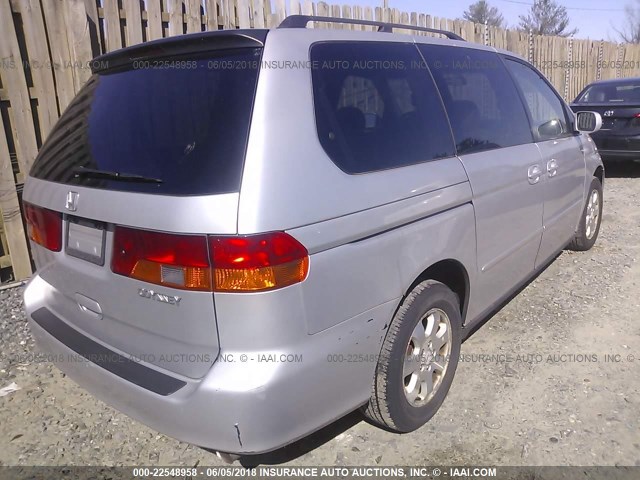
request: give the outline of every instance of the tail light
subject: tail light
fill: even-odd
[[[270,234],[232,237],[210,237],[209,241],[212,261],[214,268],[214,291],[236,292],[257,291],[279,288],[303,281],[308,273],[308,253],[305,247],[288,234],[282,232],[268,233]]]
[[[308,270],[308,251],[296,240],[284,232],[245,236],[208,236],[180,235],[145,231],[117,226],[114,235],[114,251],[112,257],[112,272],[151,283],[192,290],[230,292],[264,291],[284,287],[305,280]]]
[[[211,270],[208,255],[206,236],[178,235],[146,231],[122,227],[116,227],[114,234],[114,250],[112,256],[112,272],[151,283],[166,285],[179,288],[197,290],[211,290]]]
[[[52,251],[57,252],[61,250],[62,244],[62,214],[57,212],[24,202],[24,209],[29,238],[36,243]]]

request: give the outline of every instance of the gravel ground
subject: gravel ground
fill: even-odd
[[[640,318],[640,164],[623,167],[610,166],[605,187],[605,211],[599,240],[591,251],[584,253],[566,252],[463,345],[461,362],[450,393],[441,410],[424,428],[405,436],[388,433],[363,422],[358,414],[350,415],[306,439],[280,451],[254,459],[261,464],[326,465],[462,464],[509,465],[640,465]],[[0,292],[0,388],[15,382],[21,389],[0,398],[0,465],[220,465],[221,461],[209,452],[161,435],[119,413],[90,396],[48,363],[19,363],[35,350],[22,310],[21,287]],[[482,359],[481,355],[504,355],[501,360]],[[620,355],[620,362],[606,361],[606,355]]]

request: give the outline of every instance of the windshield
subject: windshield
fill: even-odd
[[[595,84],[587,87],[577,99],[575,103],[636,103],[640,102],[640,80],[634,82],[630,82],[610,84]]]
[[[30,173],[33,177],[66,184],[108,189],[174,195],[220,194],[239,191],[261,53],[261,48],[245,48],[207,54],[207,57],[154,60],[135,62],[126,70],[94,74],[78,94],[55,126],[40,152]],[[159,181],[126,181],[113,175],[79,175],[83,169],[88,169],[122,174],[134,180],[136,176],[154,179]]]

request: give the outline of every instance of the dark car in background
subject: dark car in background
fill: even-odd
[[[623,78],[595,82],[585,87],[571,105],[572,110],[576,112],[588,110],[598,112],[602,117],[602,128],[591,135],[597,146],[603,160],[640,160],[640,78]]]

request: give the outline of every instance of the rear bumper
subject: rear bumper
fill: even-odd
[[[120,354],[91,339],[68,324],[52,312],[43,307],[31,313],[30,319],[54,338],[77,354],[72,357],[67,357],[67,361],[89,361],[119,377],[157,394],[167,396],[186,386],[186,382],[146,366],[141,362]]]
[[[598,152],[603,160],[618,160],[622,161],[633,160],[640,160],[640,150],[604,150],[598,149]]]
[[[591,135],[598,149],[598,152],[603,159],[612,160],[629,160],[640,159],[640,136],[629,136],[613,135],[608,132],[601,131]]]
[[[271,353],[268,361],[253,352],[244,360],[240,352],[222,353],[204,378],[197,380],[181,377],[152,365],[142,365],[185,385],[173,393],[159,394],[138,385],[80,356],[78,352],[59,340],[33,318],[34,313],[50,308],[46,299],[54,288],[36,275],[25,289],[25,306],[33,335],[38,345],[58,367],[83,388],[120,411],[160,432],[189,443],[229,453],[252,454],[272,451],[305,436],[360,406],[367,401],[380,343],[386,321],[392,314],[397,302],[388,302],[332,328],[301,340],[295,351],[285,352],[300,355],[297,359],[284,359],[281,352]],[[344,355],[350,357],[364,348],[376,355],[367,361],[348,363],[334,361]],[[344,342],[349,337],[360,340],[370,338],[369,344]],[[82,335],[55,312],[50,312],[78,335]],[[87,340],[100,343],[96,338]]]

